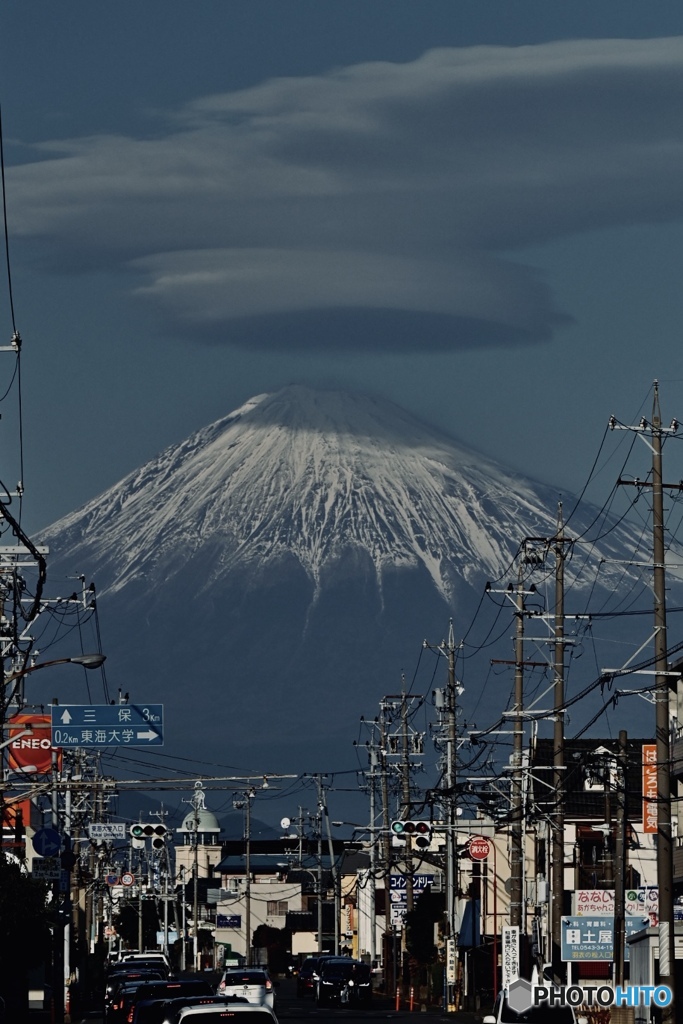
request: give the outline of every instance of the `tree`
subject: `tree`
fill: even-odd
[[[139,902],[135,900],[121,905],[119,912],[114,919],[114,924],[117,932],[128,948],[137,948],[139,939]],[[155,900],[143,899],[141,903],[142,911],[142,949],[155,949],[157,944],[156,939],[159,923]]]
[[[267,965],[269,970],[274,973],[284,973],[290,960],[291,954],[291,931],[287,929],[277,929],[262,923],[254,932],[253,943],[254,948],[265,948],[267,952]]]

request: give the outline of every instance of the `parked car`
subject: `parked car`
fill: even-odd
[[[275,999],[274,985],[266,969],[246,968],[241,970],[229,969],[225,970],[222,976],[217,989],[217,996],[240,996],[252,1004],[268,1006],[271,1010],[274,1009]]]
[[[267,1006],[236,1002],[230,1005],[218,1003],[199,1006],[189,1006],[181,1009],[171,1024],[217,1024],[230,1021],[234,1024],[279,1024],[273,1010]]]
[[[366,963],[348,958],[333,958],[324,961],[320,968],[320,974],[317,986],[317,1005],[324,1006],[334,1003],[341,1005],[369,1005],[371,1001],[371,977],[370,968]]]

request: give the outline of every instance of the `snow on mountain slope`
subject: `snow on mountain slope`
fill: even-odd
[[[240,568],[263,567],[293,555],[319,592],[322,571],[355,548],[368,554],[379,582],[388,568],[425,568],[442,598],[450,601],[459,582],[498,577],[507,568],[520,540],[527,535],[552,536],[556,527],[556,496],[548,487],[525,480],[487,458],[451,440],[386,400],[292,385],[272,394],[260,394],[235,411],[168,449],[103,494],[46,530],[42,537],[62,564],[97,566],[99,580],[111,593],[134,581],[161,586],[170,580],[203,549],[213,552],[204,578],[196,581],[197,591],[210,589],[222,578]]]

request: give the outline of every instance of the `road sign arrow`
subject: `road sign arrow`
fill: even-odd
[[[61,722],[68,725],[72,721],[72,717],[67,708],[60,717]]]
[[[158,734],[153,730],[149,729],[141,732],[139,730],[137,733],[137,739],[146,739],[150,741],[158,738]]]

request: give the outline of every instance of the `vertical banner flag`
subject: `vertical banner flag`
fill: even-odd
[[[657,751],[656,744],[642,744],[642,761],[643,829],[644,833],[657,833]]]

